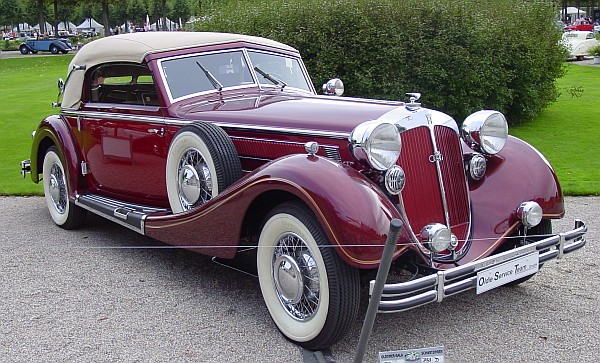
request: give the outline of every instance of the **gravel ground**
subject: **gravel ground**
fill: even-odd
[[[257,279],[212,263],[209,258],[179,249],[159,249],[164,245],[97,217],[89,218],[86,227],[76,231],[65,231],[52,224],[42,198],[2,197],[0,201],[0,308],[0,362],[303,362],[301,351],[281,336],[272,322],[263,303]],[[600,197],[567,198],[567,217],[553,225],[556,232],[571,229],[574,217],[588,222],[588,246],[562,260],[547,263],[540,272],[528,282],[518,287],[497,289],[479,296],[469,292],[450,298],[439,304],[434,304],[399,314],[378,315],[369,344],[365,362],[377,362],[377,351],[445,346],[446,362],[600,362],[600,319],[598,311],[598,263],[593,252],[598,236],[600,213]],[[345,339],[330,349],[335,362],[352,362],[362,322],[357,322]],[[367,301],[363,299],[361,315],[365,313]]]

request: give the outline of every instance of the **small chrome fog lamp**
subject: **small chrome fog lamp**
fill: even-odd
[[[451,248],[452,244],[456,243],[456,240],[453,241],[452,235],[449,229],[445,225],[438,223],[434,223],[426,226],[421,230],[420,234],[421,240],[424,246],[428,249],[434,253],[438,253]]]
[[[404,187],[405,183],[405,174],[402,168],[396,165],[394,165],[386,172],[385,177],[385,186],[388,192],[393,195],[396,195],[400,193]]]
[[[338,78],[335,78],[328,81],[328,82],[323,85],[323,93],[326,95],[334,95],[341,96],[344,92],[344,85],[342,81]]]
[[[468,165],[468,170],[470,175],[473,180],[478,180],[482,179],[486,172],[487,165],[486,164],[486,160],[484,156],[480,154],[475,154],[471,156]]]
[[[517,208],[517,216],[521,221],[525,227],[530,228],[537,226],[542,220],[543,211],[539,204],[532,201],[521,203],[521,205]]]

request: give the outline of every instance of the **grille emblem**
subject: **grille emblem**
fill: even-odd
[[[443,156],[439,151],[435,151],[434,154],[429,156],[429,161],[432,163],[439,162],[443,161]]]

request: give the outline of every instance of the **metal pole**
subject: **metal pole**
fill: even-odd
[[[393,255],[397,244],[398,236],[403,224],[399,219],[393,219],[390,223],[390,228],[382,255],[375,282],[364,321],[354,361],[354,363],[361,363],[363,360],[367,344],[372,331],[384,286],[391,264]]]

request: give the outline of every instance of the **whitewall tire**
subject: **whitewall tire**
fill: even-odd
[[[351,326],[356,318],[360,300],[359,278],[358,271],[341,260],[327,238],[311,211],[301,204],[295,203],[283,203],[268,214],[259,237],[257,256],[257,267],[260,285],[265,303],[273,320],[281,332],[289,339],[305,348],[314,350],[327,347],[339,340]]]
[[[55,224],[65,229],[71,229],[79,227],[84,222],[86,211],[72,203],[69,199],[69,191],[68,178],[66,174],[64,165],[58,153],[58,149],[52,145],[47,151],[44,157],[42,169],[43,177],[42,181],[43,185],[45,198],[49,212]]]
[[[180,213],[201,205],[218,195],[222,191],[241,177],[242,173],[240,159],[234,146],[228,136],[221,128],[209,123],[198,123],[183,128],[176,133],[170,146],[167,157],[166,174],[167,193],[171,208],[174,213]]]

